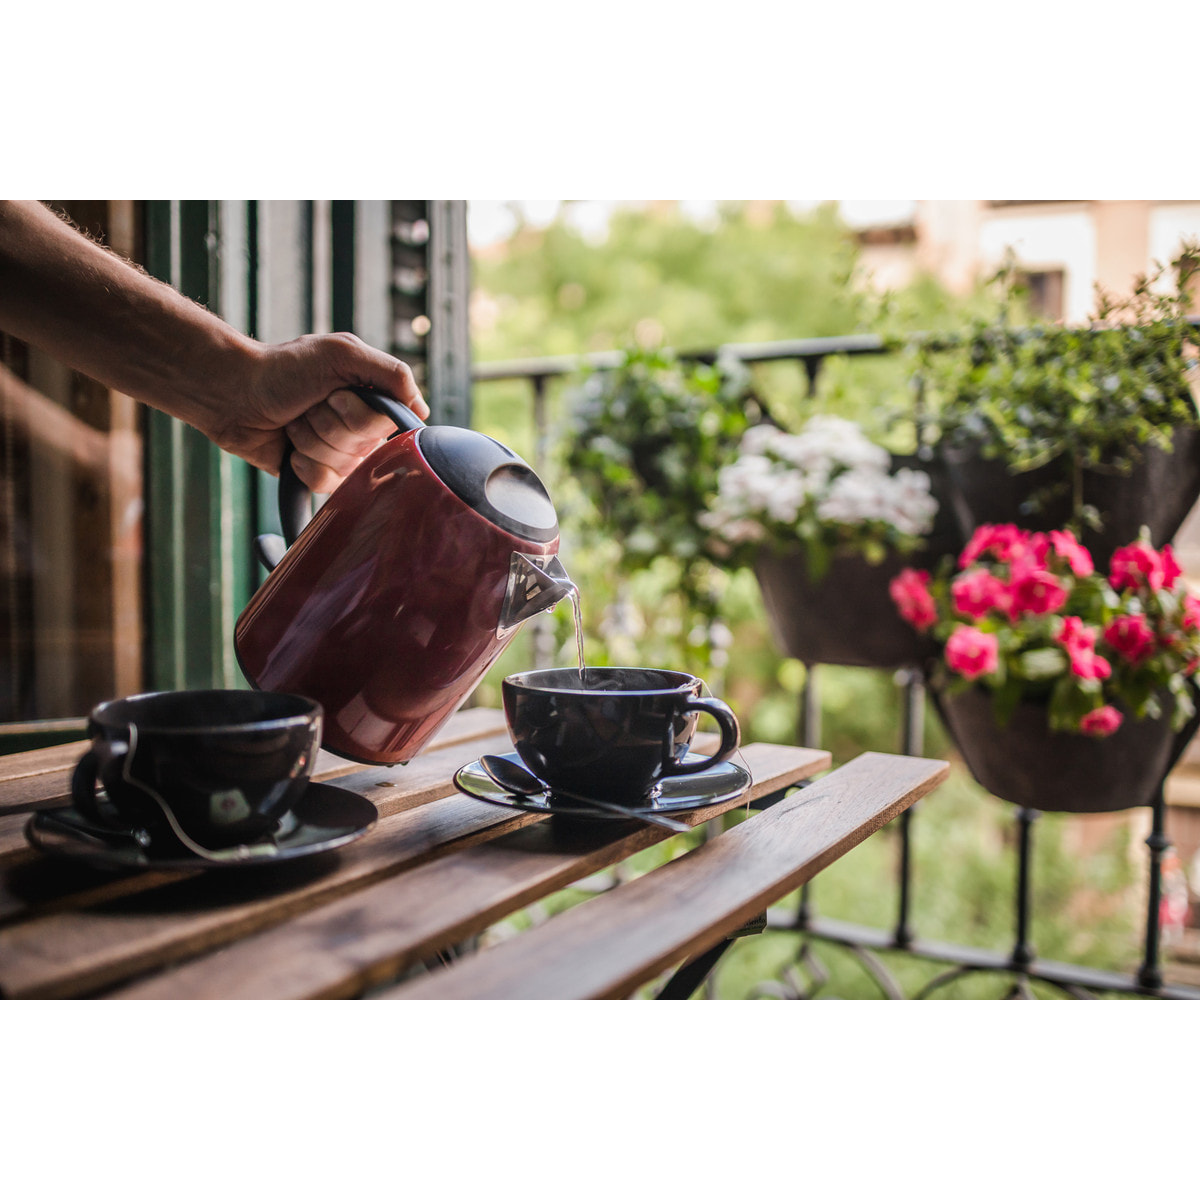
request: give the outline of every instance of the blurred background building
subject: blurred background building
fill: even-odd
[[[861,261],[880,287],[902,287],[922,271],[930,272],[952,291],[966,293],[979,278],[997,269],[1010,247],[1029,285],[1032,301],[1045,317],[1075,323],[1087,319],[1093,309],[1096,285],[1118,294],[1127,292],[1133,278],[1175,258],[1184,239],[1200,237],[1200,200],[1081,200],[915,200],[891,217],[880,220],[843,206],[843,214],[857,233],[862,249]]]

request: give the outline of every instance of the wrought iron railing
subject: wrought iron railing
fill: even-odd
[[[1041,813],[1021,807],[1015,810],[1017,852],[1013,944],[1009,951],[994,951],[919,938],[912,924],[913,869],[912,840],[919,804],[904,812],[897,821],[896,918],[890,929],[868,927],[817,915],[809,886],[802,889],[796,911],[771,910],[766,927],[796,933],[800,940],[794,963],[784,970],[782,979],[765,984],[759,994],[794,999],[813,998],[829,976],[813,946],[821,941],[839,945],[851,951],[885,998],[905,998],[902,987],[877,954],[881,951],[900,951],[948,967],[922,987],[915,998],[929,997],[961,976],[978,972],[996,972],[1012,977],[1008,998],[1034,998],[1030,982],[1042,982],[1073,998],[1090,998],[1107,993],[1124,993],[1156,998],[1200,999],[1200,990],[1166,984],[1161,965],[1160,912],[1163,861],[1172,844],[1165,831],[1165,795],[1160,785],[1152,805],[1152,829],[1148,838],[1148,894],[1142,964],[1132,975],[1039,959],[1030,937],[1032,906],[1033,825]],[[569,378],[585,368],[601,370],[618,366],[624,360],[620,351],[475,364],[471,373],[474,385],[525,380],[530,386],[535,443],[532,463],[540,475],[546,471],[550,457],[549,382]],[[896,351],[897,344],[875,335],[862,335],[726,344],[718,348],[679,353],[682,360],[713,362],[727,356],[749,364],[792,361],[804,368],[808,394],[813,395],[826,360],[835,356],[885,355]],[[899,752],[912,755],[924,753],[925,680],[920,669],[905,669],[895,675],[903,697]],[[808,664],[799,704],[797,735],[800,744],[815,746],[822,742],[818,664]],[[534,644],[535,661],[548,663],[555,647],[545,626]],[[952,338],[925,338],[927,346],[947,345]],[[714,965],[724,945],[710,956]]]

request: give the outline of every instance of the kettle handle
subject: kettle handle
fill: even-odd
[[[280,468],[278,497],[281,526],[285,543],[288,547],[294,542],[311,517],[311,492],[300,480],[293,470],[290,460],[293,448],[285,435],[285,448]],[[374,410],[390,418],[401,433],[423,428],[425,423],[410,409],[395,400],[368,387],[348,386],[345,390],[352,391]]]

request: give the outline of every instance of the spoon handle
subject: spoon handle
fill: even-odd
[[[545,793],[546,787],[542,780],[522,766],[513,763],[508,759],[491,755],[483,755],[479,761],[481,767],[491,780],[511,795],[535,795]],[[674,833],[689,832],[693,827],[660,814],[643,812],[634,812],[623,806],[570,792],[562,791],[559,795],[629,819],[636,819],[660,826]]]
[[[660,826],[673,832],[687,832],[691,831],[691,826],[660,814],[641,812],[633,812],[617,804],[597,800],[592,797],[573,796],[571,798],[594,806],[603,810],[622,815],[630,819],[636,819]]]

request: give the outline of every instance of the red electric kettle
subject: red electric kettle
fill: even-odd
[[[309,518],[311,494],[290,468],[290,446],[281,465],[279,497],[283,538],[271,534],[258,538],[259,554],[271,572],[236,622],[235,647],[241,670],[257,689],[310,696],[324,707],[323,746],[341,756],[373,764],[395,764],[412,758],[461,704],[527,617],[552,607],[574,588],[555,555],[559,544],[557,517],[548,493],[529,465],[502,444],[476,431],[453,426],[427,426],[405,406],[366,388],[352,388],[364,401],[393,420],[401,431],[371,453]]]

